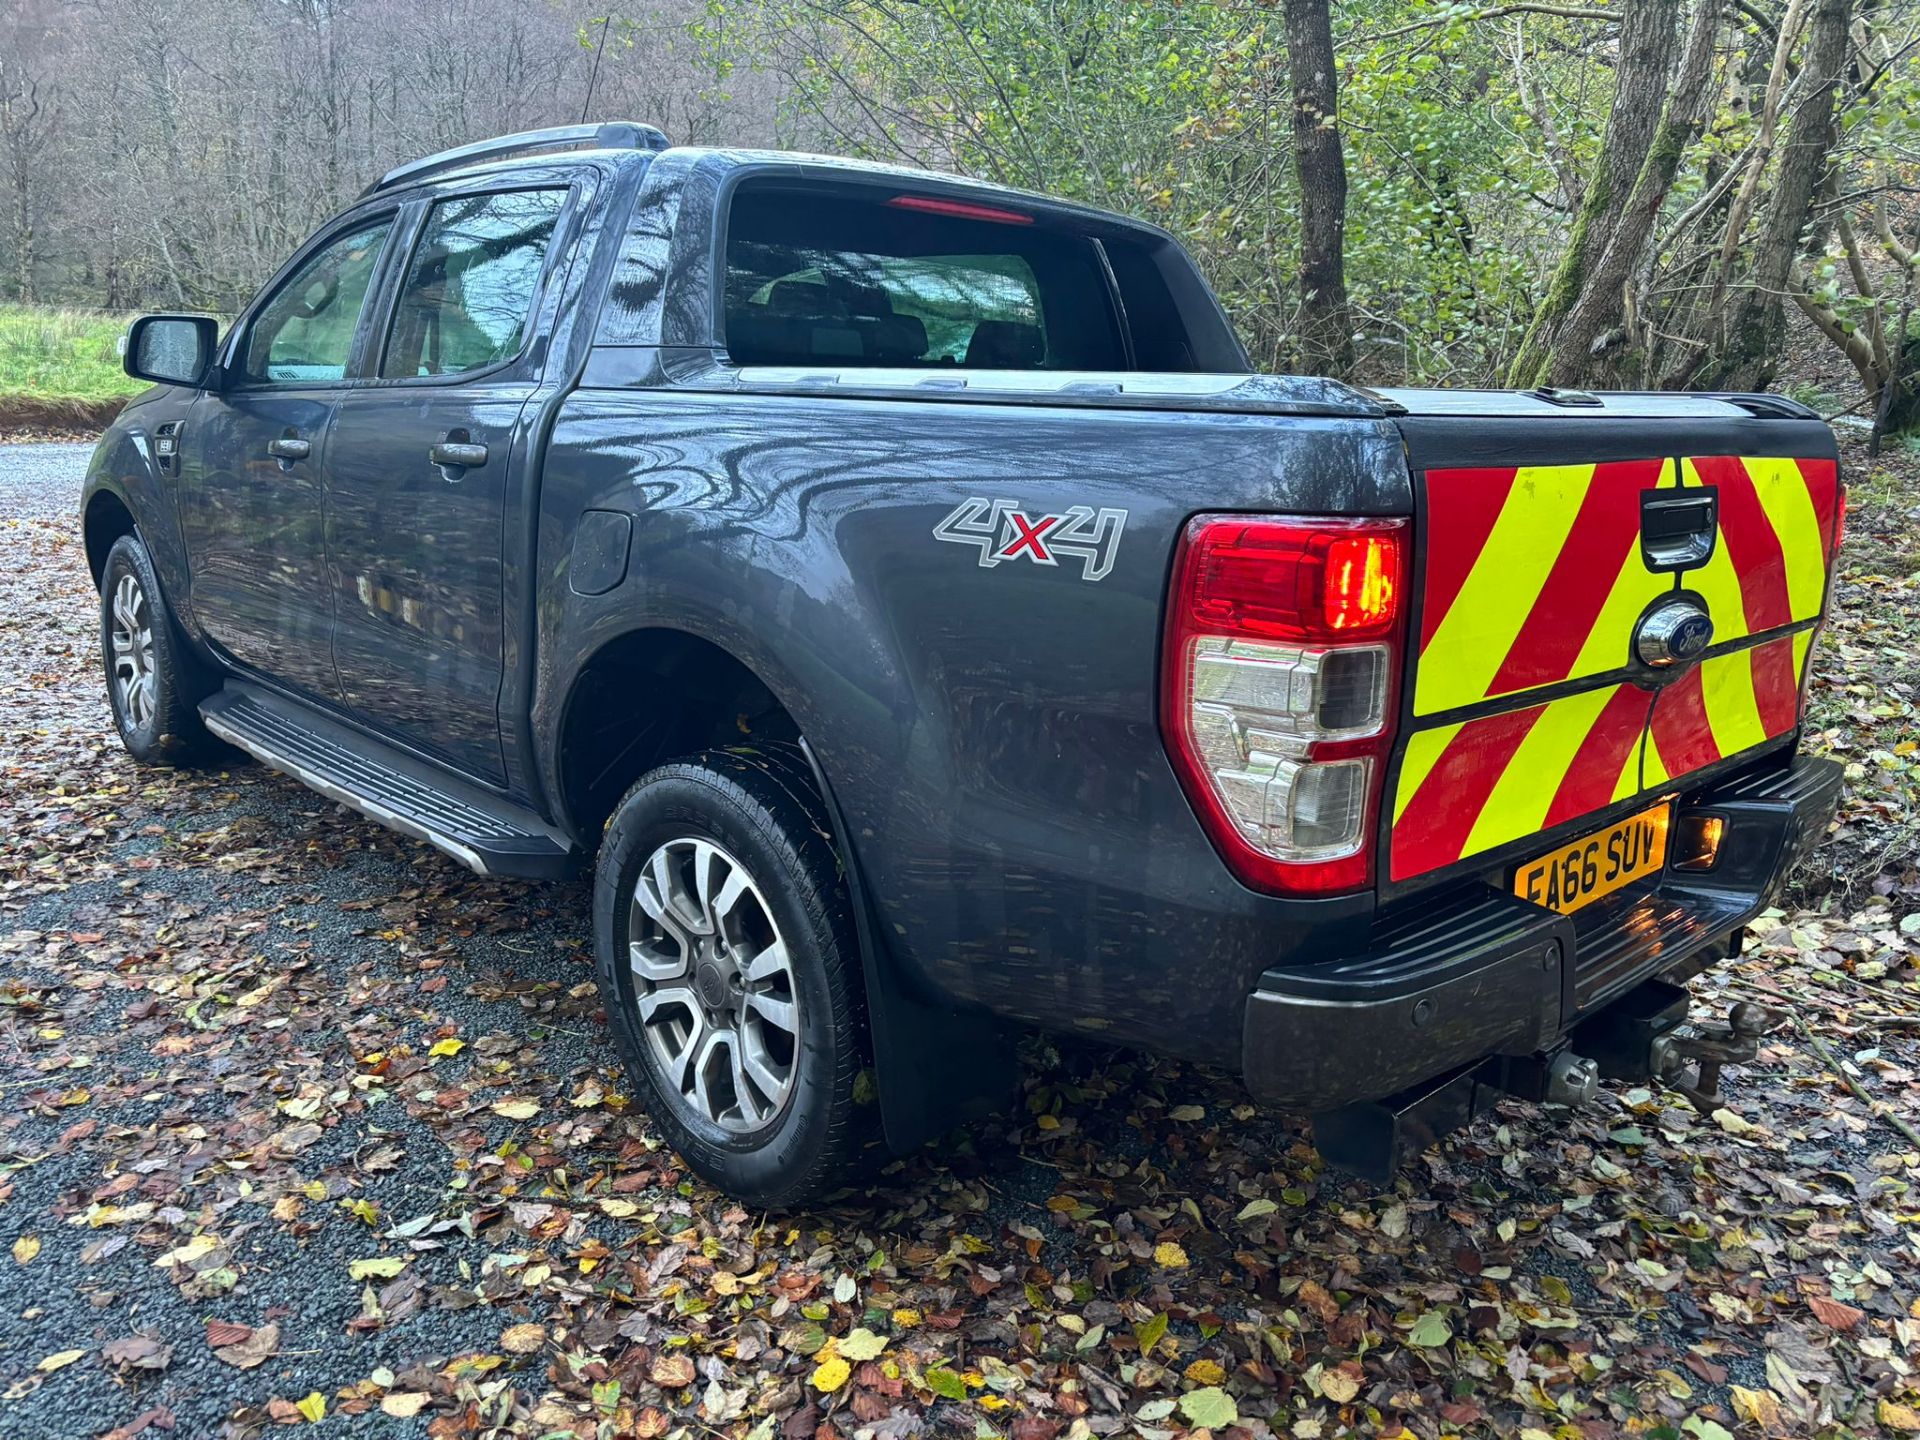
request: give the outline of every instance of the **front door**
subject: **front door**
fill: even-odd
[[[197,396],[177,437],[182,468],[180,522],[190,558],[191,604],[202,632],[240,666],[287,686],[330,701],[339,698],[332,656],[332,606],[324,555],[324,497],[320,477],[331,419],[343,392],[361,333],[363,309],[393,224],[391,214],[348,229],[314,249],[243,323],[245,329],[229,349],[222,388]]]
[[[555,188],[452,196],[435,202],[424,217],[398,289],[373,380],[338,409],[326,457],[327,541],[335,609],[334,653],[346,706],[377,731],[493,784],[505,780],[498,715],[505,642],[502,591],[503,538],[522,438],[520,421],[539,379],[537,362],[527,354],[530,322],[568,190]]]

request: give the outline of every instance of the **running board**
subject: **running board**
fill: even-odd
[[[398,832],[428,842],[479,874],[534,879],[560,878],[573,873],[578,856],[573,844],[530,812],[295,702],[234,680],[198,707],[208,730],[276,770]]]

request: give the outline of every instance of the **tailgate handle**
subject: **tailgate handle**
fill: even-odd
[[[1678,491],[1667,489],[1641,492],[1641,535],[1643,556],[1648,569],[1657,573],[1694,568],[1706,562],[1714,552],[1718,530],[1718,494],[1714,489]]]

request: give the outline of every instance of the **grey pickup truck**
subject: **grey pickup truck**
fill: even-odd
[[[651,127],[617,122],[491,140],[394,169],[303,245],[223,336],[205,316],[144,316],[128,332],[127,369],[153,382],[102,438],[82,498],[86,554],[99,585],[105,678],[120,736],[139,760],[180,764],[240,750],[488,875],[544,879],[594,866],[592,932],[610,1029],[656,1124],[700,1175],[756,1204],[802,1204],[1003,1099],[1023,1026],[1076,1034],[1226,1068],[1261,1102],[1310,1114],[1328,1160],[1373,1175],[1502,1093],[1571,1104],[1609,1075],[1711,1087],[1720,1064],[1750,1052],[1764,1016],[1688,1019],[1687,979],[1725,957],[1834,813],[1837,767],[1796,753],[1810,650],[1825,611],[1844,505],[1832,435],[1803,408],[1771,396],[1367,391],[1321,379],[1257,375],[1193,263],[1165,232],[1105,212],[941,175],[790,154],[672,147]]]

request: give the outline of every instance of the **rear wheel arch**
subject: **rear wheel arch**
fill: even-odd
[[[710,749],[798,742],[801,732],[790,710],[764,679],[729,650],[688,630],[642,626],[604,642],[571,676],[560,708],[552,766],[565,821],[590,849],[616,805],[634,780],[663,762]]]
[[[603,644],[573,676],[560,712],[554,769],[566,821],[586,846],[596,846],[608,818],[636,779],[663,763],[713,749],[767,747],[792,758],[785,771],[810,788],[839,860],[857,938],[882,1115],[890,1145],[903,1153],[940,1134],[958,1121],[990,1110],[1018,1081],[1011,1032],[984,1013],[958,1011],[911,988],[888,958],[885,931],[870,900],[853,837],[816,750],[786,701],[760,673],[728,649],[688,630],[645,626]],[[680,704],[657,704],[679,686]],[[646,715],[632,700],[656,706],[658,715]]]

